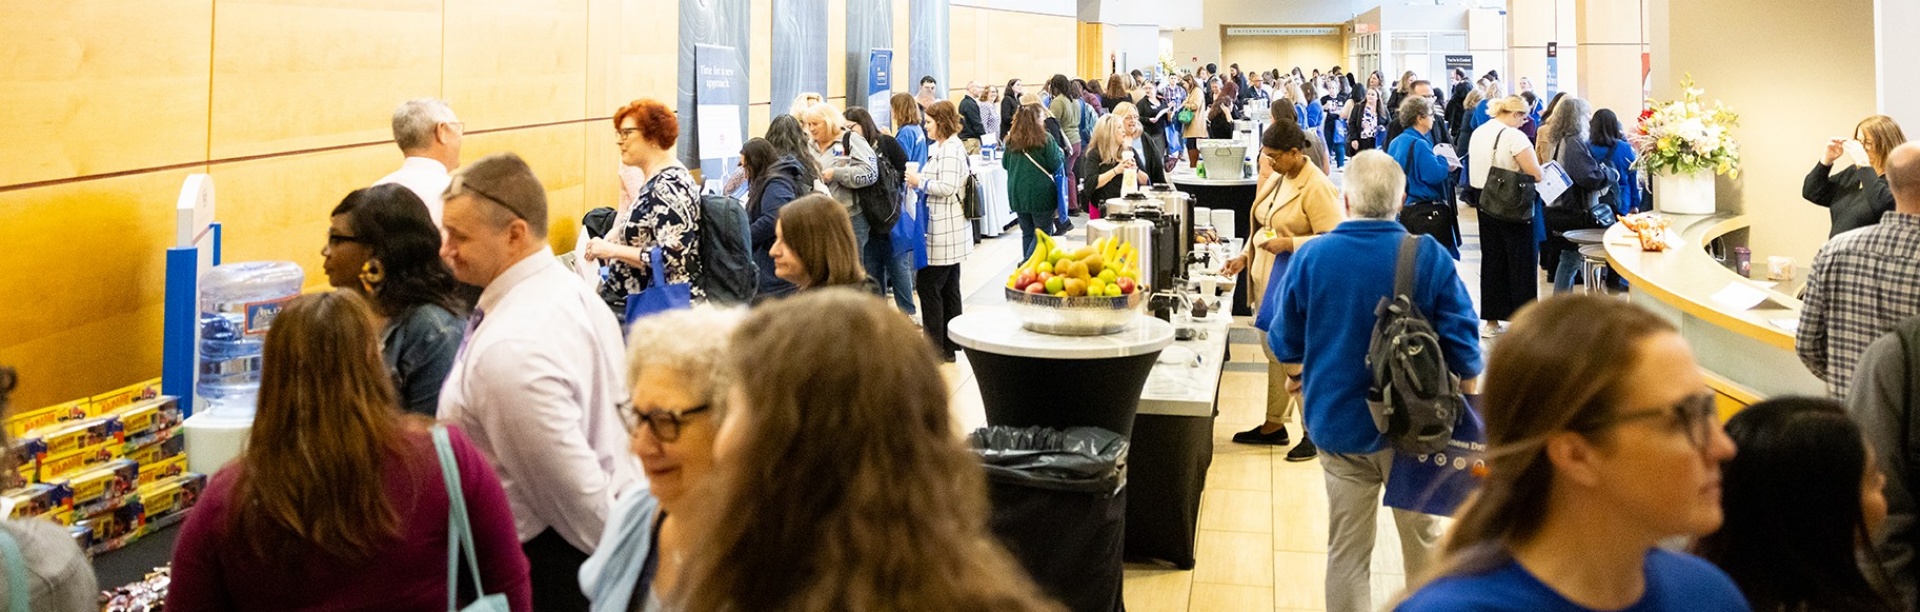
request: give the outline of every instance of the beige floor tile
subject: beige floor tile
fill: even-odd
[[[1270,535],[1200,530],[1197,535],[1196,566],[1192,576],[1196,582],[1253,586],[1270,586],[1273,574],[1271,539]]]
[[[977,380],[969,375],[951,396],[950,407],[956,427],[963,435],[987,424],[985,412]]]
[[[1273,609],[1273,589],[1269,586],[1252,586],[1197,583],[1193,585],[1191,603],[1188,609],[1192,612],[1263,611]]]
[[[1265,372],[1225,371],[1222,375],[1222,385],[1220,391],[1220,404],[1227,404],[1231,400],[1252,400],[1254,405],[1264,410],[1264,401],[1267,385],[1267,377]]]
[[[1275,605],[1282,608],[1325,609],[1325,555],[1316,553],[1284,552],[1274,552],[1274,589]]]
[[[1283,551],[1325,554],[1327,547],[1327,541],[1329,529],[1326,505],[1322,504],[1299,506],[1275,504],[1273,508],[1273,534],[1275,551]]]
[[[1182,612],[1188,610],[1193,572],[1129,565],[1124,574],[1124,602],[1127,609],[1133,612]]]
[[[1211,489],[1203,492],[1199,524],[1199,529],[1205,530],[1268,534],[1272,531],[1273,506],[1268,492],[1227,489]]]
[[[1215,447],[1211,465],[1208,470],[1205,490],[1229,489],[1255,491],[1269,491],[1272,485],[1272,451],[1270,447],[1231,444]]]

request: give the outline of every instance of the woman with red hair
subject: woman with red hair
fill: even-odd
[[[608,260],[608,271],[598,291],[619,317],[625,315],[628,296],[642,291],[653,283],[650,251],[655,247],[661,248],[666,283],[688,283],[696,301],[706,298],[697,278],[701,265],[699,246],[701,215],[698,184],[672,151],[680,130],[674,112],[660,101],[642,97],[620,108],[615,114],[616,140],[623,164],[639,169],[645,181],[632,202],[620,209],[606,239],[590,239],[582,254],[590,260]]]

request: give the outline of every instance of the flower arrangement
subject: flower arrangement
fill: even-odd
[[[1170,52],[1163,50],[1158,56],[1156,62],[1164,74],[1169,75],[1179,74],[1178,66]]]
[[[1649,98],[1639,118],[1638,129],[1627,136],[1638,158],[1636,165],[1652,174],[1681,175],[1704,171],[1738,177],[1739,150],[1729,131],[1738,125],[1739,117],[1716,99],[1709,108],[1701,99],[1705,91],[1696,87],[1691,76],[1687,75],[1682,83],[1683,97],[1679,100],[1663,102]]]

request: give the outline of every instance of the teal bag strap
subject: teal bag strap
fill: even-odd
[[[456,610],[457,598],[458,558],[462,548],[472,562],[469,567],[475,590],[481,593],[479,600],[468,610],[504,610],[508,607],[503,595],[486,595],[478,568],[479,560],[476,552],[460,480],[460,472],[452,450],[449,435],[444,425],[435,425],[431,430],[449,502],[448,574],[448,608],[450,612]]]
[[[4,559],[10,612],[30,612],[28,573],[24,556],[12,534],[4,529],[0,529],[0,554]]]

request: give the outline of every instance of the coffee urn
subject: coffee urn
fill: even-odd
[[[1149,206],[1153,201],[1144,194],[1136,192],[1120,198],[1112,198],[1106,201],[1107,217],[1088,222],[1086,228],[1088,245],[1102,238],[1112,237],[1132,245],[1137,252],[1137,261],[1142,274],[1140,282],[1151,282],[1148,274],[1153,268],[1154,226],[1152,222],[1142,220],[1136,217],[1136,211]]]
[[[1141,272],[1147,279],[1152,292],[1147,306],[1155,317],[1171,321],[1181,287],[1176,279],[1183,264],[1183,253],[1178,250],[1180,225],[1178,219],[1164,214],[1156,201],[1134,211],[1136,221],[1148,223],[1151,227],[1150,249],[1142,247],[1143,252],[1151,252],[1141,260]]]
[[[1159,201],[1162,215],[1176,218],[1179,229],[1176,234],[1178,253],[1189,253],[1193,244],[1195,223],[1194,212],[1195,199],[1193,195],[1176,189],[1172,185],[1157,184],[1149,187],[1146,193],[1150,197]]]

